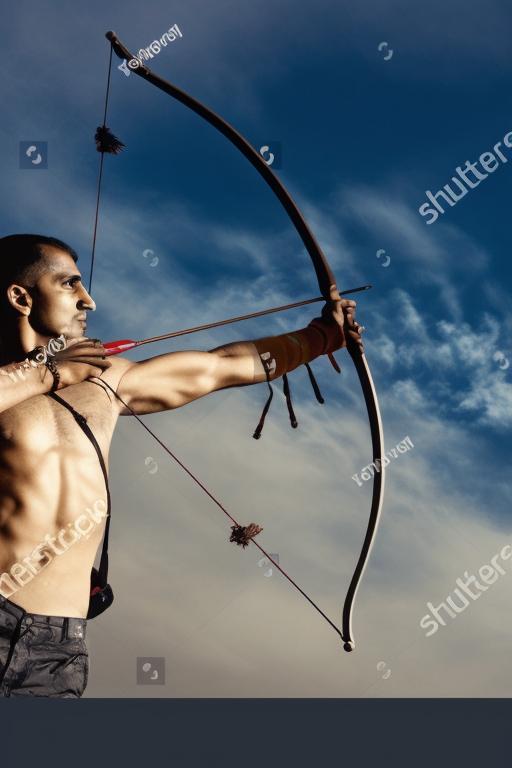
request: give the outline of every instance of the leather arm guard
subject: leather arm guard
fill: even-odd
[[[336,322],[328,322],[320,318],[314,318],[306,328],[290,333],[274,336],[261,338],[253,341],[262,360],[274,379],[293,370],[301,365],[309,362],[320,356],[334,351],[344,346],[345,342],[342,330]]]

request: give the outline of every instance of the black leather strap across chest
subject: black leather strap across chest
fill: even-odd
[[[104,537],[99,572],[102,584],[107,584],[108,566],[108,542],[111,513],[111,503],[107,472],[104,459],[99,445],[85,417],[77,411],[66,401],[54,392],[47,392],[47,396],[58,402],[70,411],[78,425],[80,426],[95,448],[104,477],[105,481],[107,497],[107,517]]]

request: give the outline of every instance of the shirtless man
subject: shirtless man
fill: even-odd
[[[343,347],[347,331],[360,343],[359,327],[355,320],[355,302],[341,299],[334,285],[323,313],[306,328],[289,334],[225,345],[212,350],[172,352],[137,362],[119,357],[107,357],[100,341],[86,338],[87,311],[95,309],[95,303],[82,284],[75,251],[58,239],[35,235],[13,235],[0,240],[0,696],[24,696],[81,697],[88,681],[88,657],[85,638],[91,588],[91,569],[104,533],[109,499],[107,478],[100,465],[101,457],[107,465],[110,444],[118,416],[131,414],[104,382],[138,415],[174,409],[222,388],[247,385],[274,379],[321,354]],[[65,338],[66,348],[44,361],[45,354],[21,366],[35,348],[44,346],[57,337]],[[83,416],[94,437],[87,436],[77,414]],[[269,353],[275,368],[266,367]]]

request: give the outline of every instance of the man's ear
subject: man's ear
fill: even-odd
[[[16,311],[24,315],[29,316],[32,304],[32,299],[30,295],[24,287],[18,284],[12,284],[7,290],[7,299],[11,307]]]

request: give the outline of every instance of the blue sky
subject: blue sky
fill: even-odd
[[[91,626],[92,666],[88,695],[247,696],[509,696],[512,682],[508,661],[510,574],[429,640],[417,626],[428,601],[443,601],[466,570],[475,572],[510,540],[509,434],[511,423],[510,235],[508,208],[512,157],[429,227],[418,211],[427,190],[438,191],[467,160],[474,162],[512,130],[510,104],[509,12],[498,2],[360,2],[249,2],[116,2],[80,6],[20,1],[4,21],[3,118],[0,130],[3,197],[0,219],[1,234],[30,231],[62,237],[79,251],[81,271],[88,277],[98,158],[92,136],[101,122],[109,49],[103,33],[112,28],[133,52],[152,43],[176,22],[184,35],[153,58],[152,69],[215,109],[257,148],[273,140],[282,144],[283,162],[279,174],[301,208],[334,269],[340,289],[371,282],[374,290],[358,297],[358,318],[366,326],[366,349],[381,404],[387,449],[409,435],[415,447],[390,465],[380,535],[354,611],[358,652],[346,657],[309,607],[283,582],[262,578],[256,555],[241,556],[227,545],[225,523],[131,419],[121,419],[110,453],[114,505],[112,579],[118,595],[114,609]],[[108,125],[128,147],[119,157],[106,159],[93,292],[98,307],[88,328],[103,339],[138,338],[318,295],[310,259],[274,196],[248,162],[212,127],[135,75],[123,76],[114,59]],[[315,403],[304,369],[290,376],[300,428],[291,431],[279,385],[262,441],[250,438],[267,394],[263,385],[218,393],[174,412],[147,417],[149,423],[241,517],[265,521],[264,545],[336,619],[361,545],[369,507],[369,488],[358,488],[350,478],[372,459],[361,393],[346,353],[337,353],[344,372],[338,378],[324,359],[312,365],[327,401],[322,409]],[[141,349],[131,359],[187,348],[204,349],[302,327],[320,310],[318,306]],[[166,656],[168,685],[155,689],[134,685],[135,656]],[[19,141],[48,141],[48,169],[19,169]],[[128,639],[120,656],[110,641],[119,626]],[[140,625],[132,624],[131,598],[143,601]],[[384,659],[394,672],[383,682],[375,666]],[[156,458],[159,471],[149,475],[146,457]],[[142,254],[148,248],[159,258],[154,268]]]

